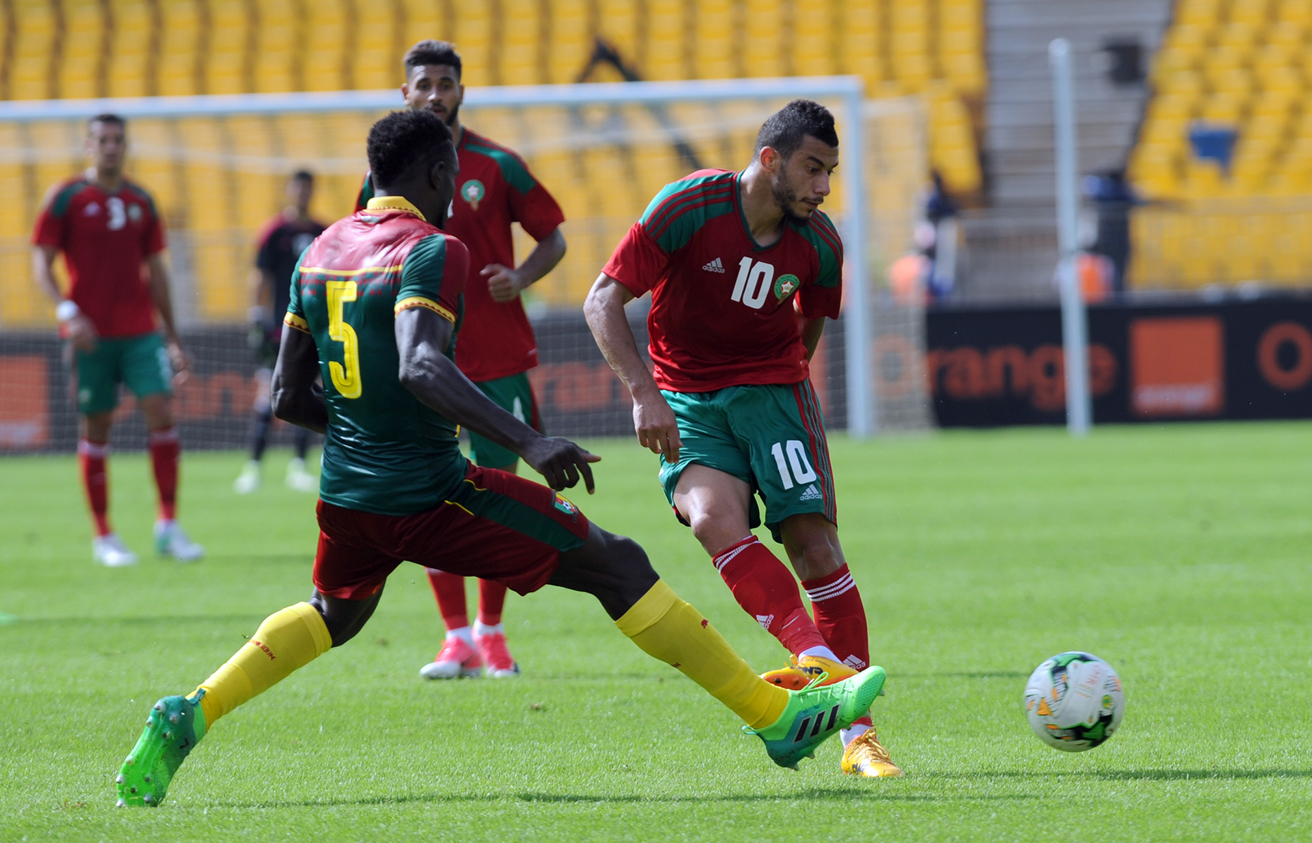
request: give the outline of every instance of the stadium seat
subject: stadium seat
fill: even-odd
[[[101,0],[64,0],[61,7],[63,23],[60,41],[61,49],[60,60],[57,64],[59,96],[69,98],[89,98],[107,95],[107,88],[103,62],[106,58],[104,48],[106,28]]]
[[[192,4],[166,3],[159,6],[159,19],[162,25],[158,40],[160,52],[157,60],[156,87],[159,94],[169,96],[198,94],[204,86],[203,78],[204,56],[200,55],[198,47],[200,40],[200,22],[197,7]]]

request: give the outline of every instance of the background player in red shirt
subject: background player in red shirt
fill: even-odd
[[[257,386],[250,437],[251,457],[234,483],[234,491],[240,494],[254,492],[261,484],[261,462],[267,444],[273,417],[269,399],[270,375],[277,357],[283,317],[287,310],[292,273],[302,253],[327,226],[309,216],[308,210],[313,197],[314,175],[302,169],[293,174],[285,187],[289,203],[286,208],[266,224],[258,238],[255,266],[251,274],[251,337],[257,364],[256,376]],[[294,431],[294,456],[288,465],[285,481],[288,488],[311,493],[318,488],[317,478],[306,470],[309,430],[297,426]]]
[[[409,108],[430,110],[446,122],[455,140],[459,163],[453,212],[443,228],[466,244],[470,252],[469,277],[464,296],[464,317],[455,359],[462,372],[498,405],[535,429],[540,429],[537,407],[526,372],[539,364],[536,341],[519,294],[554,268],[565,254],[567,244],[559,227],[565,218],[553,196],[534,178],[519,155],[461,125],[458,112],[464,96],[461,57],[450,43],[426,39],[415,44],[404,57],[407,79],[400,89]],[[497,581],[479,580],[479,618],[470,630],[463,577],[431,570],[429,576],[448,634],[435,660],[421,668],[421,675],[431,679],[478,676],[484,664],[490,677],[517,676],[521,670],[508,651],[501,621],[507,589]],[[519,458],[512,452],[470,430],[472,458],[478,466],[516,473]],[[521,265],[515,267],[512,228],[515,221],[538,243]],[[367,175],[357,205],[358,211],[372,195],[372,182]]]
[[[112,529],[109,519],[106,463],[113,412],[118,402],[118,386],[123,382],[137,396],[149,431],[149,450],[159,498],[155,537],[157,552],[185,562],[203,558],[203,549],[189,538],[175,520],[180,445],[172,414],[171,395],[174,372],[185,373],[187,364],[174,325],[167,270],[163,260],[164,238],[162,224],[150,195],[122,174],[127,145],[125,120],[114,114],[102,114],[89,121],[87,151],[92,163],[83,174],[51,189],[40,212],[34,234],[33,269],[38,286],[55,302],[62,335],[70,341],[74,351],[77,406],[82,418],[79,454],[82,477],[95,525],[94,558],[109,567],[135,564],[137,558]],[[70,281],[67,295],[62,294],[52,267],[60,250],[64,253]],[[157,317],[168,343],[159,333]]]
[[[801,684],[823,673],[833,680],[866,668],[870,662],[866,614],[837,537],[834,486],[820,406],[809,381],[808,363],[828,319],[840,314],[842,247],[836,231],[819,207],[830,192],[830,175],[838,162],[838,140],[832,115],[818,103],[797,99],[767,120],[759,132],[753,162],[741,172],[702,170],[664,188],[622,241],[589,294],[584,310],[599,346],[634,398],[633,418],[640,443],[661,455],[661,481],[678,517],[688,523],[741,606],[791,651],[792,667],[765,674],[781,684]],[[899,775],[865,716],[844,733],[843,772],[872,777]],[[645,367],[624,314],[624,304],[648,291],[653,295],[648,324],[654,375]],[[755,494],[766,504],[764,523],[783,546],[814,607],[815,620],[807,613],[790,572],[750,531],[761,523]]]

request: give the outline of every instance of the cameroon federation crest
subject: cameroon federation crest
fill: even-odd
[[[784,274],[775,281],[774,288],[774,294],[777,300],[781,301],[796,290],[800,284],[798,277],[792,274]]]
[[[569,516],[576,516],[578,513],[578,508],[571,502],[558,493],[554,497],[554,505],[556,509]]]
[[[473,210],[477,211],[480,201],[485,197],[485,189],[483,184],[478,179],[471,179],[463,184],[460,189],[460,194]]]

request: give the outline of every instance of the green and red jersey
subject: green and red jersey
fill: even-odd
[[[110,192],[83,175],[61,184],[51,191],[38,216],[32,244],[63,250],[70,280],[67,295],[92,322],[101,338],[121,338],[153,332],[157,329],[154,303],[143,265],[146,259],[164,250],[163,226],[149,193],[126,179],[116,191]]]
[[[459,327],[462,292],[469,262],[464,244],[428,223],[414,206],[398,196],[371,199],[366,209],[331,225],[305,252],[292,275],[291,299],[284,323],[310,334],[317,346],[329,420],[323,452],[320,498],[336,506],[387,515],[407,515],[438,507],[466,475],[467,461],[458,450],[457,425],[421,403],[398,379],[399,359],[395,336],[395,314],[414,306],[429,309]],[[454,355],[454,335],[447,356]]]
[[[702,169],[662,189],[620,243],[604,270],[636,296],[653,293],[648,325],[655,380],[661,388],[681,392],[706,392],[736,385],[789,384],[806,380],[810,371],[794,308],[807,318],[838,317],[841,301],[842,244],[828,217],[817,209],[806,222],[789,220],[778,242],[761,248],[752,237],[741,206],[739,172]]]
[[[542,240],[564,222],[564,214],[555,199],[533,176],[525,163],[515,152],[465,128],[457,149],[459,168],[451,214],[443,228],[469,247],[469,275],[465,287],[465,320],[455,358],[462,372],[472,381],[481,382],[517,374],[539,365],[536,341],[520,297],[505,303],[494,302],[488,290],[487,279],[479,272],[493,262],[511,268],[516,267],[511,224],[517,221],[534,240]],[[373,194],[371,179],[366,176],[356,205],[358,211]]]

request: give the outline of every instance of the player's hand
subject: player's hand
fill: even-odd
[[[633,412],[634,425],[640,444],[655,453],[661,454],[667,463],[673,464],[678,462],[681,443],[676,416],[663,397],[658,394],[646,400],[639,400],[635,397]]]
[[[523,289],[529,286],[517,270],[498,264],[493,263],[482,269],[479,273],[487,279],[489,292],[494,301],[501,303],[509,302],[515,299]]]
[[[582,476],[588,494],[593,494],[595,486],[590,464],[600,461],[601,457],[594,455],[569,440],[559,437],[539,437],[521,456],[527,464],[543,476],[548,486],[557,491],[574,486]]]
[[[186,381],[190,372],[190,357],[182,348],[176,340],[169,340],[166,347],[169,359],[174,372],[173,379],[175,384],[180,384]]]
[[[64,329],[68,338],[76,349],[87,352],[93,351],[97,347],[98,335],[93,323],[84,313],[78,313],[64,323]]]

